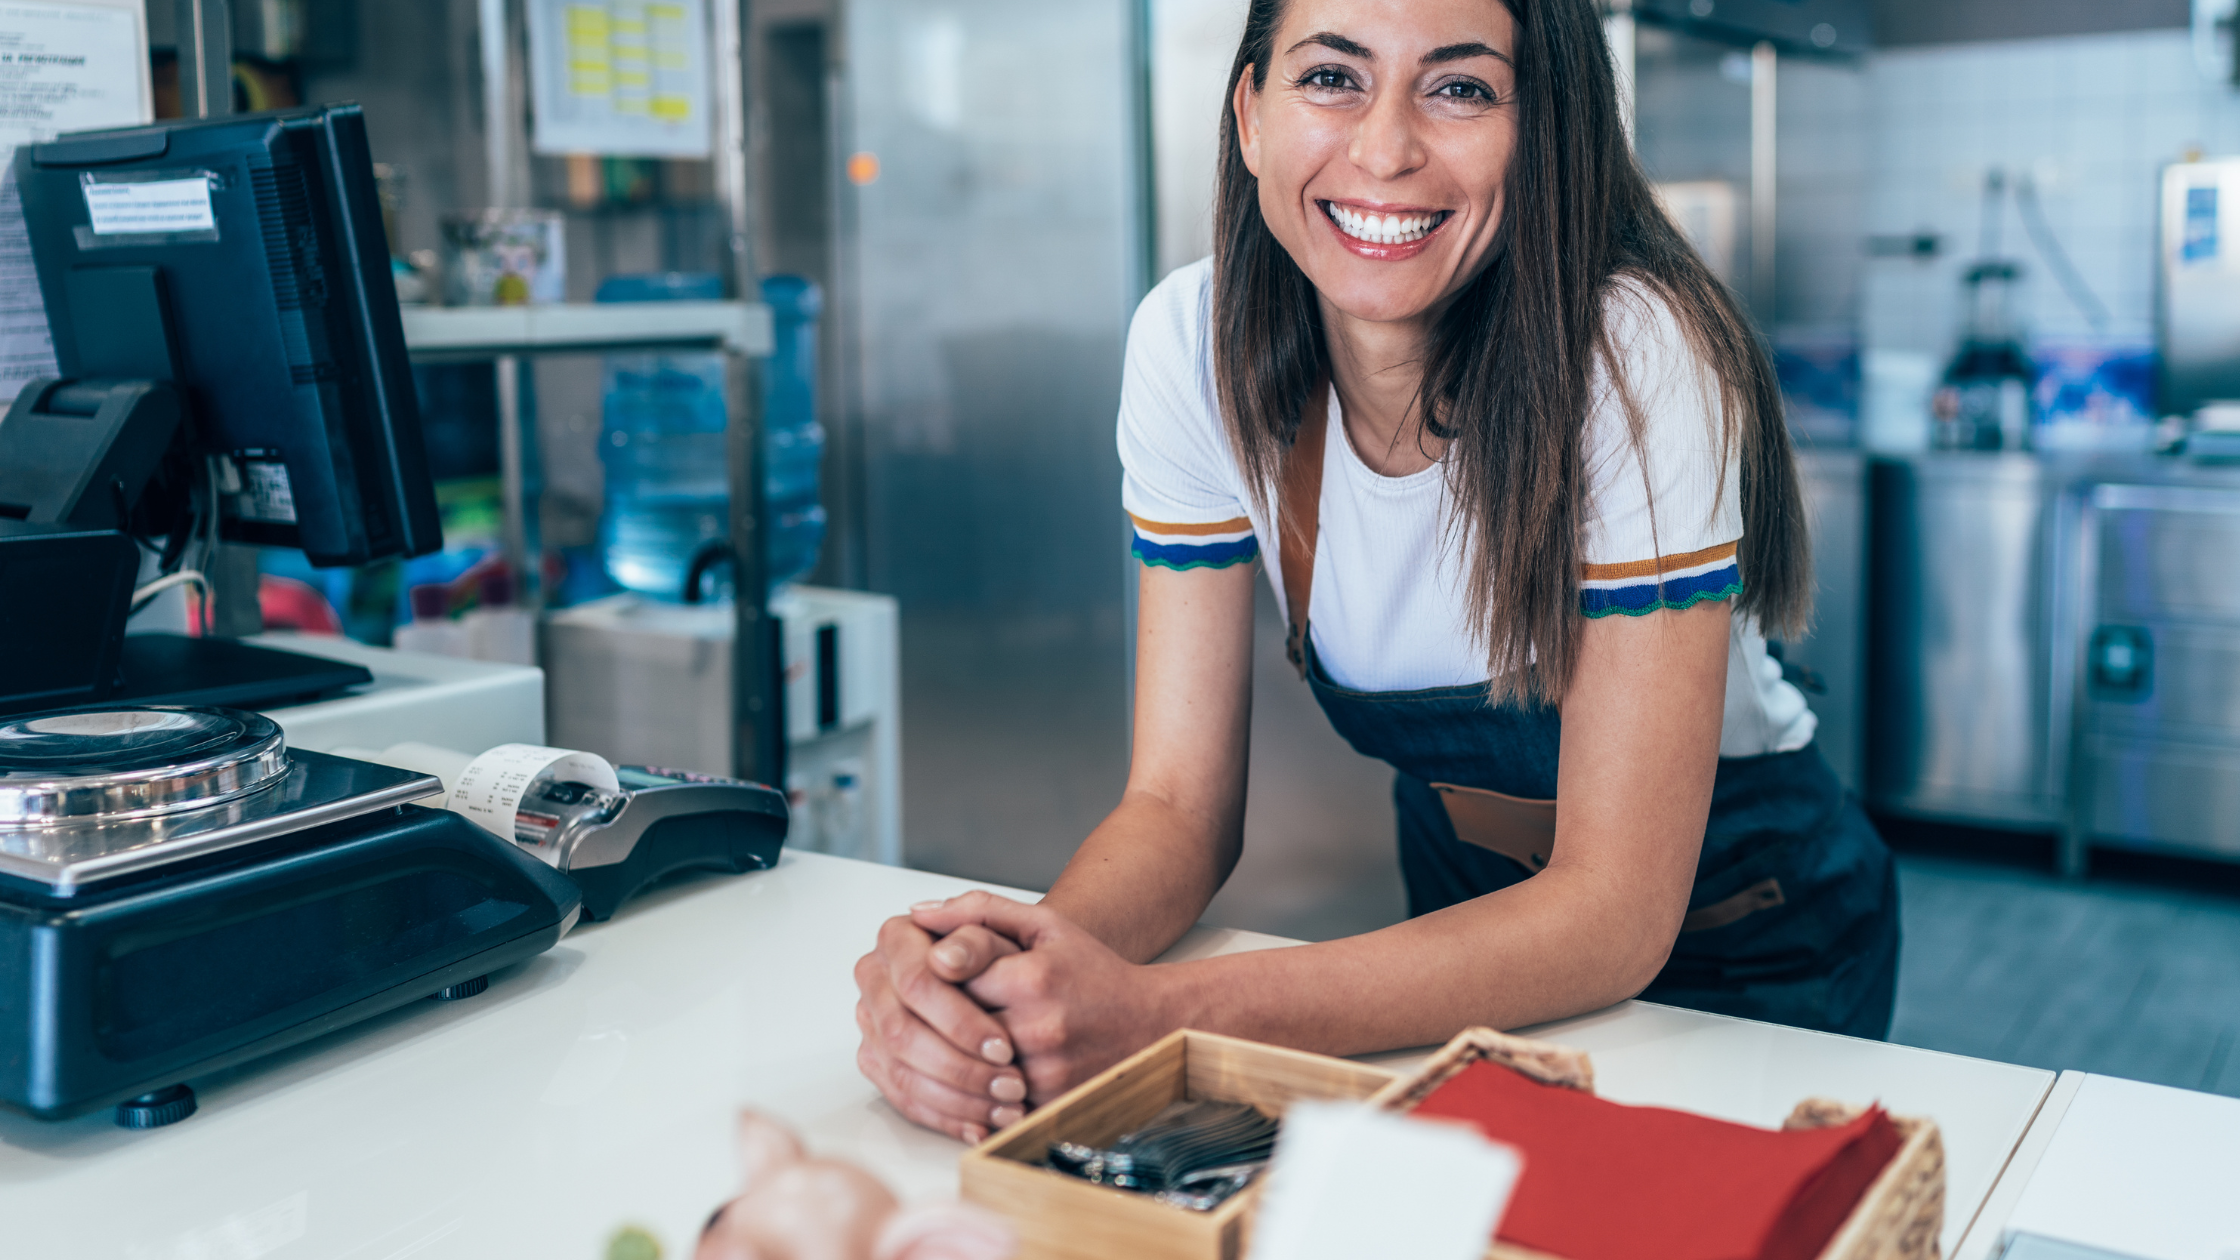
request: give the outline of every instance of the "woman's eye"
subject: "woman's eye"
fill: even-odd
[[[1343,90],[1354,86],[1350,76],[1342,70],[1332,67],[1322,67],[1309,71],[1297,81],[1301,87],[1325,90]]]
[[[1433,96],[1447,99],[1491,103],[1495,100],[1492,91],[1483,84],[1464,80],[1445,83],[1434,89]]]

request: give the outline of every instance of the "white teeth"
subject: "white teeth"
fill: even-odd
[[[1325,208],[1333,220],[1346,234],[1367,242],[1381,244],[1407,243],[1421,238],[1440,223],[1440,215],[1402,217],[1397,215],[1363,214],[1326,201]]]

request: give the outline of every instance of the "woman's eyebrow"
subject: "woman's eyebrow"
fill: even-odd
[[[1481,42],[1464,42],[1439,47],[1426,54],[1419,63],[1426,66],[1483,56],[1495,58],[1505,63],[1513,64],[1506,54]]]
[[[1286,50],[1287,54],[1309,45],[1320,45],[1347,56],[1373,61],[1375,56],[1365,47],[1337,33],[1324,31],[1309,36]]]

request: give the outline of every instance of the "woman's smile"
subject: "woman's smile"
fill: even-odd
[[[1373,203],[1349,203],[1320,199],[1317,203],[1342,244],[1359,256],[1378,261],[1398,261],[1415,256],[1427,247],[1438,231],[1454,216],[1452,211],[1431,209],[1380,206]]]
[[[1418,341],[1434,315],[1489,264],[1503,214],[1507,175],[1518,144],[1515,62],[1518,22],[1503,0],[1289,0],[1268,42],[1266,67],[1253,62],[1231,87],[1240,156],[1252,173],[1262,221],[1320,295],[1333,336],[1390,335]],[[1415,361],[1416,349],[1395,344],[1387,358]],[[1367,325],[1386,325],[1388,334],[1369,334]]]

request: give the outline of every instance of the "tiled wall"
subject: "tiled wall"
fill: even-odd
[[[2048,223],[2090,287],[2109,310],[2109,335],[2142,344],[2151,341],[2156,192],[2160,167],[2196,151],[2212,155],[2240,154],[2240,94],[2197,71],[2187,32],[2172,30],[1909,49],[1874,55],[1849,86],[1823,94],[1805,91],[1804,76],[1789,74],[1783,85],[1783,262],[1786,275],[1820,276],[1805,290],[1782,284],[1800,313],[1821,322],[1853,300],[1864,342],[1879,349],[1948,354],[1957,329],[1961,272],[1977,256],[1984,173],[1994,165],[2035,178]],[[1856,298],[1845,293],[1844,266],[1821,266],[1846,248],[1843,241],[1813,232],[1814,204],[1841,219],[1840,189],[1855,179],[1862,155],[1864,234],[1939,233],[1945,248],[1932,262],[1882,258],[1855,263]],[[2047,339],[2086,338],[2092,330],[2027,238],[2010,200],[2004,218],[2003,251],[2028,265],[2021,312],[2034,334]],[[1827,168],[1828,189],[1815,188],[1814,163]],[[1853,236],[1850,257],[1860,259],[1863,242]]]
[[[1859,323],[1858,302],[1877,117],[1872,68],[1784,59],[1778,71],[1778,104],[1776,307],[1772,321],[1778,330],[1855,335]]]

